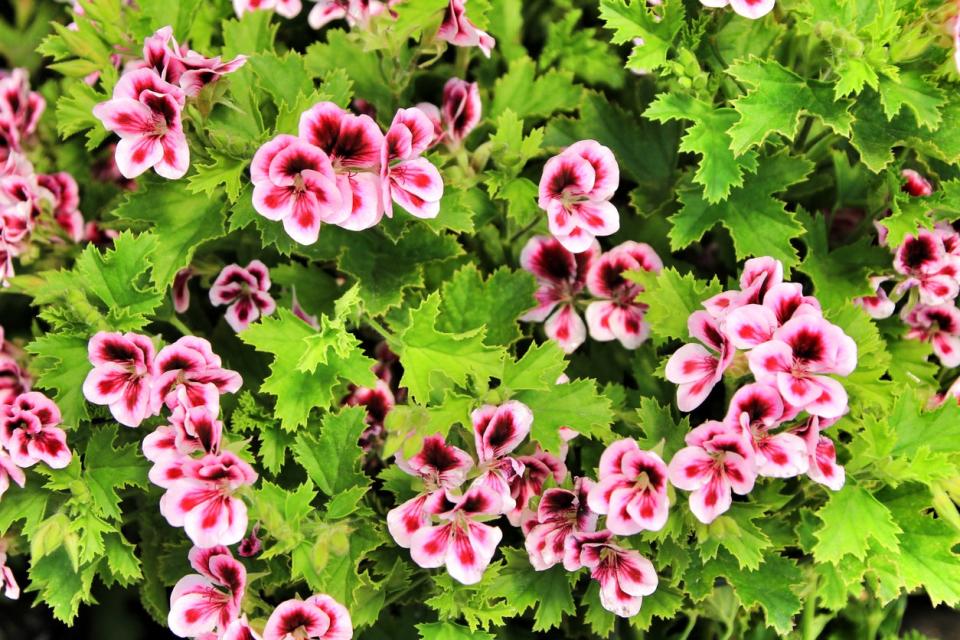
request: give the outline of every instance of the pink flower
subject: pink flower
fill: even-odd
[[[15,483],[22,488],[25,486],[26,478],[25,474],[21,468],[15,464],[6,451],[0,446],[0,499],[9,488],[11,481]],[[4,409],[0,409],[1,414]]]
[[[608,531],[571,536],[567,538],[565,553],[565,569],[576,570],[583,566],[591,570],[591,577],[600,584],[600,598],[602,606],[609,611],[621,617],[631,617],[637,614],[641,608],[643,596],[651,595],[658,587],[658,579],[652,563],[635,551],[621,548],[611,542],[612,534]]]
[[[199,459],[187,459],[182,462],[182,478],[173,482],[161,499],[160,510],[171,526],[184,528],[188,536],[195,545],[202,548],[235,544],[243,538],[247,525],[247,508],[243,500],[234,495],[238,489],[251,484],[256,480],[257,474],[249,465],[230,452],[224,452],[217,454],[208,454]]]
[[[386,417],[395,405],[395,397],[389,385],[383,381],[378,379],[375,388],[357,387],[344,399],[343,404],[347,406],[363,406],[368,411],[365,420],[370,427],[383,427]]]
[[[894,255],[894,268],[898,273],[909,276],[895,288],[895,295],[901,295],[914,286],[918,286],[921,302],[930,305],[942,304],[956,298],[960,289],[958,282],[960,275],[957,256],[947,254],[941,234],[921,229],[916,236],[908,234]]]
[[[910,327],[906,334],[907,338],[931,343],[934,351],[943,366],[952,368],[960,365],[960,310],[951,303],[931,306],[920,304],[916,305],[905,314],[903,319]]]
[[[375,226],[381,219],[384,211],[381,202],[380,169],[381,150],[384,142],[383,133],[375,121],[368,115],[355,115],[345,111],[332,102],[322,102],[315,105],[301,115],[299,123],[299,137],[324,151],[330,158],[339,188],[344,198],[347,215],[338,225],[349,230],[361,230]]]
[[[539,571],[543,571],[563,561],[565,545],[568,538],[581,533],[592,532],[596,530],[598,515],[588,507],[588,494],[595,485],[589,478],[576,478],[573,490],[557,488],[548,489],[542,496],[535,516],[526,532],[525,548],[528,552],[532,566]]]
[[[905,169],[901,171],[901,176],[904,180],[901,190],[915,197],[923,197],[931,195],[934,192],[932,186],[926,178],[916,171],[911,169]]]
[[[121,138],[116,151],[116,162],[121,174],[127,178],[135,178],[151,167],[162,177],[175,180],[184,176],[189,167],[189,150],[181,121],[181,112],[184,105],[184,94],[181,89],[165,81],[153,69],[137,69],[124,74],[115,86],[112,99],[94,106],[93,114],[103,122],[107,129],[118,134]]]
[[[688,318],[688,329],[691,336],[698,339],[710,348],[709,350],[700,344],[692,343],[684,345],[673,354],[668,361],[665,370],[665,377],[671,382],[678,384],[677,403],[681,411],[691,411],[702,404],[713,388],[722,378],[724,372],[731,364],[736,350],[720,327],[718,320],[705,311],[696,311]]]
[[[217,630],[223,632],[239,614],[246,584],[246,568],[234,558],[225,546],[215,546],[207,549],[193,547],[189,554],[190,565],[198,572],[182,577],[174,587],[170,597],[170,610],[168,616],[168,627],[178,637],[192,637]]]
[[[873,319],[882,319],[890,317],[893,313],[896,305],[888,296],[886,292],[882,287],[882,283],[891,279],[888,277],[871,277],[870,282],[876,293],[872,296],[864,296],[855,299],[855,303],[862,307]]]
[[[752,382],[740,388],[733,396],[725,421],[732,431],[741,428],[750,439],[754,452],[754,468],[758,475],[768,477],[789,478],[805,473],[808,468],[806,446],[801,438],[789,432],[771,433],[780,423],[793,418],[798,411],[794,408],[787,408],[775,386]]]
[[[184,313],[188,310],[190,303],[190,299],[189,282],[197,273],[189,266],[179,270],[175,275],[172,287],[172,297],[174,309],[178,314]]]
[[[234,371],[223,369],[220,357],[213,352],[210,344],[206,339],[185,335],[172,344],[165,347],[158,353],[155,361],[156,377],[153,387],[152,405],[157,413],[164,403],[171,411],[179,404],[178,391],[182,386],[186,391],[186,400],[191,407],[205,404],[213,409],[219,407],[219,394],[236,392],[242,384],[241,376]]]
[[[730,508],[732,502],[731,491],[744,495],[752,490],[756,476],[753,466],[753,454],[752,449],[740,428],[733,429],[719,422],[710,421],[692,430],[684,439],[688,446],[675,453],[668,466],[668,476],[672,484],[678,488],[692,492],[689,501],[691,511],[701,522],[708,524]]]
[[[474,430],[475,444],[481,475],[473,481],[473,486],[483,485],[497,493],[505,513],[517,508],[510,486],[515,476],[520,475],[524,472],[523,463],[507,455],[517,448],[529,433],[533,422],[533,414],[527,406],[517,401],[509,401],[499,406],[485,405],[473,411],[471,415]]]
[[[157,30],[144,40],[143,53],[143,59],[131,61],[127,66],[125,70],[144,68],[153,69],[161,78],[172,84],[178,84],[185,68],[180,59],[180,53],[185,52],[185,48],[178,45],[173,34],[172,26],[166,26]]]
[[[818,416],[827,418],[840,417],[847,409],[847,393],[841,384],[824,374],[848,375],[855,369],[857,360],[857,344],[839,328],[820,317],[812,315],[804,315],[792,319],[775,331],[771,340],[756,347],[747,354],[749,366],[757,381],[775,384],[782,397],[790,404]]]
[[[619,185],[619,168],[611,150],[592,140],[583,140],[572,145],[546,162],[539,186],[539,206],[547,212],[550,232],[565,248],[574,253],[585,251],[590,247],[595,237],[611,235],[619,229],[619,215],[616,208],[609,202]]]
[[[465,15],[465,7],[467,0],[450,0],[440,28],[436,37],[458,47],[479,47],[484,55],[489,58],[493,47],[496,46],[496,40],[484,31],[478,29]]]
[[[433,516],[438,515],[449,508],[444,489],[422,493],[390,510],[387,515],[387,524],[390,534],[399,546],[405,548],[410,548],[414,534],[431,524]]]
[[[304,639],[327,640],[350,640],[353,636],[353,628],[350,615],[346,608],[329,596],[321,594],[310,597],[304,601],[293,599],[281,603],[270,616],[264,629],[263,640],[295,640]]]
[[[625,348],[636,349],[649,337],[649,326],[644,319],[646,306],[635,301],[637,295],[644,288],[623,277],[624,272],[642,270],[657,273],[662,269],[662,262],[654,250],[647,244],[627,241],[604,254],[593,263],[587,275],[587,286],[591,294],[602,299],[590,303],[586,310],[586,317],[591,337],[598,341],[618,340]]]
[[[365,27],[371,18],[381,14],[388,9],[388,3],[377,0],[315,0],[316,4],[310,12],[308,18],[308,22],[313,29],[320,29],[335,20],[346,20],[351,27],[357,26]]]
[[[14,151],[19,150],[19,142],[31,136],[35,132],[46,105],[44,98],[37,92],[31,91],[28,72],[24,69],[19,68],[7,73],[0,72],[0,122],[7,122],[17,143]],[[0,155],[0,160],[4,160],[6,156]]]
[[[662,529],[667,520],[669,505],[667,493],[667,466],[656,452],[641,450],[634,439],[622,439],[608,446],[601,457],[599,465],[599,481],[591,490],[588,497],[589,508],[594,512],[607,515],[606,526],[613,533],[619,535],[633,535],[645,530],[656,531]]]
[[[69,173],[62,172],[37,176],[38,185],[48,191],[52,198],[52,211],[56,222],[73,242],[80,242],[84,236],[84,218],[78,209],[79,203],[79,190],[76,181]]]
[[[4,353],[0,353],[0,406],[10,404],[16,397],[30,388],[30,378],[21,368],[15,359],[9,355]]]
[[[436,105],[426,102],[416,103],[415,107],[424,113],[430,121],[433,126],[434,134],[432,139],[428,148],[432,148],[447,139],[445,134],[441,111]]]
[[[567,353],[573,353],[586,339],[586,326],[574,307],[577,297],[585,287],[587,274],[596,257],[600,255],[600,245],[595,242],[585,251],[575,254],[570,252],[555,238],[543,236],[534,236],[527,242],[520,256],[521,266],[536,277],[538,286],[535,296],[538,305],[522,317],[524,321],[541,322],[546,320],[545,329],[547,336],[553,340]]]
[[[0,584],[4,589],[4,596],[12,600],[18,600],[20,593],[20,589],[12,570],[7,564],[6,541],[0,540]]]
[[[180,403],[173,411],[170,418],[170,422],[175,431],[176,450],[184,454],[200,451],[207,453],[219,453],[223,429],[223,423],[217,419],[217,412],[206,405],[202,405],[191,407]],[[186,393],[182,387],[178,392],[185,397]]]
[[[523,515],[526,511],[532,498],[540,495],[546,482],[552,477],[557,484],[562,483],[567,474],[567,467],[560,458],[538,449],[533,455],[519,456],[515,459],[523,466],[523,471],[510,479],[510,494],[515,504],[514,508],[506,512],[508,519],[513,526],[520,526]]]
[[[464,584],[474,584],[480,581],[502,537],[502,530],[479,522],[475,518],[502,513],[503,506],[499,495],[488,487],[474,485],[460,498],[447,494],[448,507],[439,516],[444,522],[439,525],[422,527],[410,538],[411,557],[420,567],[435,568],[445,565],[451,577]]]
[[[61,423],[61,414],[57,405],[43,394],[38,392],[26,392],[17,397],[11,404],[0,407],[0,444],[9,452],[12,463],[22,468],[29,467],[42,461],[55,470],[66,467],[72,459],[72,454],[66,443],[66,432],[57,426]],[[8,468],[6,472],[13,477]]]
[[[316,243],[322,222],[336,224],[345,221],[350,214],[350,200],[339,188],[330,159],[320,148],[289,135],[280,135],[261,146],[254,157],[251,169],[251,179],[254,185],[253,200],[255,210],[268,219],[282,222],[287,233],[300,244],[308,245]]]
[[[450,78],[444,86],[441,112],[446,135],[453,146],[458,146],[480,122],[482,109],[478,83],[470,83],[458,78]]]
[[[459,488],[466,479],[467,474],[473,466],[473,459],[468,453],[457,447],[447,444],[442,436],[437,434],[425,438],[421,451],[407,461],[397,457],[398,466],[406,472],[420,477],[424,483],[428,492],[444,489],[451,490]]]
[[[262,640],[261,636],[252,629],[245,615],[233,620],[219,638],[215,636],[209,640]],[[198,640],[205,639],[201,636]]]
[[[238,547],[238,554],[242,557],[254,557],[258,555],[262,548],[262,542],[259,536],[260,524],[255,524],[247,536],[242,539]]]
[[[149,338],[133,333],[114,333],[100,332],[92,337],[88,345],[88,356],[93,368],[84,381],[83,392],[86,399],[93,404],[109,406],[111,413],[118,422],[128,427],[136,427],[146,418],[156,413],[150,400],[156,374],[154,345]]]
[[[242,16],[245,12],[251,11],[266,10],[273,11],[282,16],[289,19],[296,17],[302,11],[302,5],[301,0],[233,0],[233,7],[238,18]]]
[[[175,45],[176,59],[183,70],[177,81],[187,96],[196,96],[207,86],[216,83],[220,78],[241,68],[246,63],[246,56],[239,55],[224,63],[219,56],[208,58],[197,52],[184,47],[177,50]],[[168,76],[169,81],[174,82]]]
[[[228,305],[225,317],[229,325],[238,333],[244,330],[261,316],[271,315],[275,311],[276,305],[269,293],[271,285],[268,268],[259,260],[253,260],[245,268],[235,264],[224,267],[211,287],[209,294],[211,302],[214,306]]]
[[[822,484],[835,491],[839,491],[845,483],[845,471],[843,467],[837,464],[835,446],[832,440],[821,433],[821,429],[830,426],[831,420],[822,420],[816,416],[811,416],[805,423],[791,430],[791,432],[803,439],[806,445],[809,462],[807,473],[808,477],[818,483]]]
[[[766,15],[772,11],[775,5],[775,0],[701,0],[701,3],[705,6],[713,8],[720,8],[725,7],[729,4],[738,15],[751,19],[758,19]]]
[[[435,166],[420,155],[429,148],[433,138],[433,126],[426,114],[416,108],[398,110],[384,139],[380,160],[381,204],[386,215],[392,218],[394,202],[402,207],[410,214],[420,218],[434,218],[438,215],[444,187],[441,175]]]

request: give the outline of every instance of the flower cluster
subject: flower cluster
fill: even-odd
[[[481,120],[482,108],[478,85],[458,78],[450,78],[444,86],[441,107],[427,102],[419,103],[415,106],[427,115],[434,127],[434,136],[430,144],[431,147],[444,142],[450,148],[458,148],[469,134],[474,130]]]
[[[301,115],[298,136],[282,134],[264,144],[254,156],[251,171],[254,209],[269,220],[282,221],[286,231],[297,243],[308,244],[316,243],[322,222],[357,231],[375,226],[385,215],[392,217],[394,201],[416,217],[433,218],[439,213],[439,203],[443,193],[443,182],[437,168],[422,156],[434,138],[434,127],[427,115],[417,108],[399,109],[385,135],[371,116],[350,114],[331,102],[320,102]]]
[[[227,305],[225,316],[227,323],[237,332],[243,331],[260,317],[271,315],[276,309],[275,302],[269,293],[271,285],[268,267],[258,260],[253,260],[245,268],[235,264],[225,266],[214,282],[209,293],[210,302],[215,306]]]
[[[349,393],[343,398],[341,404],[348,406],[363,406],[366,411],[365,421],[367,426],[360,438],[360,444],[366,455],[367,468],[371,469],[381,464],[380,458],[386,435],[385,422],[387,416],[397,402],[405,399],[407,389],[399,387],[399,375],[396,370],[400,359],[389,349],[388,345],[385,341],[378,344],[374,351],[378,363],[372,367],[377,379],[374,387],[367,387],[351,385]]]
[[[640,285],[624,277],[625,272],[642,270],[657,273],[662,269],[662,260],[648,244],[626,241],[603,254],[596,240],[584,252],[572,253],[555,237],[535,236],[528,241],[521,254],[521,266],[536,277],[539,286],[534,296],[538,305],[522,317],[524,321],[545,322],[545,333],[567,353],[575,351],[586,339],[587,335],[598,341],[618,341],[627,349],[635,349],[649,337],[649,328],[644,318],[646,306],[636,301],[637,294],[643,290]],[[585,303],[586,326],[577,309]]]
[[[115,159],[120,173],[127,179],[135,178],[151,168],[160,176],[170,179],[183,178],[189,167],[189,149],[183,128],[182,113],[188,97],[197,97],[206,86],[214,84],[220,77],[241,67],[247,61],[243,55],[225,63],[218,57],[208,58],[176,42],[170,26],[160,29],[144,40],[143,57],[128,63],[109,100],[95,106],[93,113],[108,130],[118,134],[121,139],[116,148]]]

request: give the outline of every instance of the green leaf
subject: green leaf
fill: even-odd
[[[87,339],[80,336],[52,332],[41,336],[27,345],[26,350],[35,356],[32,365],[37,376],[36,387],[57,391],[53,397],[61,411],[63,422],[68,428],[76,427],[88,417],[87,404],[82,392],[82,386],[91,368],[88,358]]]
[[[528,135],[524,135],[524,122],[512,109],[507,108],[498,117],[496,121],[496,132],[489,137],[493,146],[492,153],[492,159],[498,166],[515,168],[519,171],[527,162],[540,154],[544,133],[543,128],[533,128]]]
[[[87,444],[83,458],[83,478],[91,495],[93,509],[101,516],[118,520],[122,516],[119,506],[121,498],[117,491],[126,487],[147,488],[147,472],[149,464],[140,453],[139,442],[131,442],[118,447],[113,446],[118,430],[117,425],[97,427]]]
[[[683,3],[678,0],[666,0],[662,5],[650,6],[643,0],[600,0],[600,19],[604,21],[606,28],[615,31],[612,40],[615,44],[633,43],[633,49],[627,63],[627,68],[636,71],[653,71],[664,65],[677,36],[684,24],[685,12]],[[641,38],[644,44],[636,44],[636,38]]]
[[[93,108],[99,103],[110,99],[109,95],[99,92],[94,88],[84,83],[77,82],[70,85],[64,96],[57,101],[56,107],[57,131],[62,138],[67,138],[77,133],[87,131],[86,149],[91,151],[99,146],[110,134],[102,125],[99,119],[93,115]]]
[[[941,122],[942,118],[940,109],[946,101],[945,97],[941,89],[927,81],[918,71],[902,72],[896,80],[886,76],[880,77],[879,92],[885,115],[891,120],[905,107],[911,111],[919,124],[933,131]]]
[[[272,411],[260,405],[249,391],[242,391],[237,398],[237,406],[230,416],[230,427],[241,433],[255,433],[260,442],[260,447],[258,453],[263,466],[271,473],[276,474],[280,471],[285,461],[287,451],[295,438],[288,432],[283,430],[280,425],[280,421],[274,416]]]
[[[844,306],[826,310],[826,317],[854,340],[858,348],[858,358],[857,367],[848,377],[839,379],[848,393],[850,403],[851,415],[856,416],[862,415],[866,411],[883,412],[888,409],[892,400],[891,382],[885,378],[887,371],[892,368],[892,360],[886,348],[886,342],[880,335],[876,325],[863,309],[848,301]]]
[[[484,342],[491,345],[508,345],[519,339],[521,335],[517,322],[521,314],[534,306],[533,295],[536,289],[535,279],[525,271],[513,271],[503,266],[484,280],[474,263],[470,263],[461,268],[442,286],[440,311],[436,329],[449,333],[459,333],[484,328]]]
[[[423,623],[415,625],[418,631],[421,640],[495,640],[495,636],[489,633],[478,631],[473,631],[466,627],[450,622],[438,622],[434,623]]]
[[[272,52],[264,52],[249,56],[246,61],[251,67],[258,79],[260,87],[270,95],[275,105],[279,106],[283,102],[289,102],[299,94],[309,95],[313,90],[313,83],[306,72],[303,55],[289,50],[282,56]]]
[[[551,383],[546,390],[520,390],[511,397],[526,404],[534,413],[534,421],[530,437],[546,451],[555,453],[559,451],[562,444],[559,432],[560,427],[566,426],[577,431],[585,437],[598,439],[607,444],[618,437],[610,428],[614,418],[613,409],[610,399],[599,391],[596,381],[592,379],[577,379],[564,384]]]
[[[488,378],[497,376],[501,370],[504,354],[503,349],[485,346],[483,329],[457,333],[449,333],[438,330],[437,325],[440,306],[440,297],[436,292],[425,298],[418,308],[409,310],[406,326],[391,345],[400,357],[404,370],[400,385],[408,388],[412,397],[419,402],[428,402],[432,388],[431,375],[437,371],[458,385],[465,385],[471,376],[485,384]]]
[[[93,603],[90,591],[95,573],[95,566],[87,566],[79,571],[75,570],[65,547],[60,547],[58,550],[31,563],[30,570],[30,590],[38,592],[39,599],[49,606],[56,619],[69,624],[74,620],[82,603]]]
[[[535,390],[546,391],[556,384],[557,380],[564,372],[566,365],[565,354],[552,340],[543,343],[531,345],[521,358],[515,361],[510,358],[506,358],[502,375],[500,377],[502,387],[509,390]]]
[[[770,133],[781,133],[792,141],[798,132],[802,115],[814,116],[836,133],[847,136],[854,118],[849,111],[852,104],[849,100],[835,101],[833,88],[827,83],[815,80],[806,80],[774,61],[751,57],[745,61],[737,61],[728,67],[727,72],[740,82],[752,88],[749,92],[732,103],[741,118],[728,130],[732,140],[732,149],[738,155],[756,145],[761,145]]]
[[[650,324],[652,333],[663,338],[673,338],[684,340],[688,339],[687,319],[692,312],[702,309],[703,301],[721,292],[722,288],[716,277],[708,282],[698,280],[690,273],[681,275],[675,268],[667,267],[659,273],[644,271],[627,272],[626,277],[642,285],[643,291],[637,295],[637,301],[647,305],[646,320]]]
[[[902,530],[893,519],[890,511],[867,490],[848,479],[846,485],[839,491],[831,493],[828,502],[816,512],[823,524],[815,533],[817,541],[813,549],[814,557],[821,562],[838,563],[848,553],[861,560],[865,558],[871,539],[888,551],[896,554],[899,549],[898,537]]]
[[[793,627],[793,616],[801,610],[802,602],[797,594],[803,582],[803,576],[795,561],[770,551],[759,568],[755,570],[741,570],[736,567],[736,562],[729,554],[721,553],[718,559],[724,568],[723,573],[729,580],[744,607],[759,606],[763,613],[766,624],[785,636]]]
[[[328,414],[323,420],[319,435],[315,436],[305,432],[298,433],[292,449],[294,457],[322,492],[331,497],[358,486],[366,487],[370,480],[362,473],[360,461],[363,452],[357,443],[366,427],[365,421],[366,413],[362,407],[344,408],[339,414]]]
[[[497,118],[507,110],[515,112],[516,116],[522,119],[532,119],[545,118],[559,111],[570,111],[579,103],[583,88],[574,82],[572,74],[551,69],[538,76],[535,62],[528,57],[522,57],[510,62],[506,73],[496,80],[493,91],[493,102],[490,108],[490,117]]]
[[[377,55],[371,55],[346,32],[337,28],[326,31],[326,42],[315,42],[307,48],[304,61],[307,72],[320,78],[331,72],[343,69],[353,83],[356,94],[362,96],[376,106],[378,110],[391,111],[397,108],[396,99],[392,93],[392,78],[385,78]]]
[[[765,551],[772,546],[771,539],[752,521],[763,516],[762,508],[737,502],[731,509],[708,525],[698,526],[698,541],[701,555],[705,560],[715,557],[721,546],[727,550],[736,560],[740,568],[746,570],[757,570],[763,560]]]
[[[637,411],[637,419],[644,436],[636,438],[642,449],[652,450],[664,443],[661,456],[665,460],[670,460],[675,452],[686,446],[684,437],[690,430],[689,416],[684,416],[678,423],[674,418],[670,405],[661,405],[655,398],[642,397]]]
[[[249,55],[261,52],[267,52],[273,49],[274,38],[279,25],[270,23],[273,12],[267,11],[248,11],[238,19],[229,19],[224,21],[222,26],[224,46],[223,55],[228,58],[240,54]]]
[[[545,45],[539,56],[539,63],[544,67],[556,63],[561,70],[567,71],[588,82],[598,84],[605,84],[614,88],[623,87],[625,74],[621,69],[620,58],[616,51],[606,40],[605,34],[598,33],[598,29],[585,26],[582,21],[583,13],[579,8],[565,13],[561,19],[547,23],[547,35]]]
[[[502,550],[506,563],[499,576],[489,586],[486,594],[501,597],[520,612],[535,608],[533,631],[546,631],[560,626],[564,614],[574,614],[575,608],[571,593],[571,587],[577,576],[566,571],[559,565],[545,571],[537,571],[531,566],[528,555],[524,549],[504,548]]]
[[[227,156],[210,149],[210,154],[214,161],[209,164],[193,164],[194,173],[189,176],[187,189],[193,194],[204,193],[216,203],[215,197],[221,190],[225,192],[230,202],[236,202],[240,195],[245,170],[249,163],[250,159]],[[222,203],[218,211],[222,235]]]

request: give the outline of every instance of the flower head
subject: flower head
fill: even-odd
[[[242,331],[261,316],[267,316],[274,312],[276,305],[269,293],[271,285],[268,268],[259,260],[253,260],[245,268],[235,264],[225,266],[211,287],[209,295],[213,306],[227,305],[226,318],[228,324],[237,332]]]
[[[658,587],[658,579],[652,563],[635,551],[622,548],[610,541],[612,536],[608,530],[596,533],[579,534],[568,538],[565,553],[565,566],[569,571],[585,567],[591,570],[591,577],[600,584],[600,598],[602,606],[609,611],[621,617],[631,617],[637,614],[641,608],[643,596],[651,595]]]
[[[170,597],[170,610],[168,616],[168,626],[175,635],[182,637],[192,637],[215,630],[225,631],[239,614],[246,585],[246,568],[234,558],[225,546],[214,546],[209,548],[194,547],[189,554],[190,564],[198,573],[187,575],[180,579],[174,587]]]
[[[654,250],[647,244],[627,241],[604,254],[593,263],[587,276],[587,285],[591,293],[601,299],[590,303],[585,313],[592,338],[599,341],[617,340],[628,349],[635,349],[646,340],[649,334],[649,327],[644,318],[646,306],[635,301],[636,295],[644,289],[623,276],[628,271],[646,271],[657,273],[662,269],[662,262]]]
[[[596,531],[598,515],[588,507],[588,495],[595,485],[589,478],[576,478],[573,490],[554,488],[549,489],[543,493],[534,518],[530,522],[526,531],[525,547],[529,555],[531,564],[538,571],[545,570],[563,561],[564,551],[567,539],[577,534]]]
[[[302,639],[323,640],[350,640],[353,636],[353,628],[350,615],[346,608],[328,595],[321,594],[312,596],[304,601],[293,599],[281,603],[270,616],[264,629],[263,640],[298,640]]]
[[[450,78],[444,86],[441,110],[443,126],[448,140],[455,146],[459,145],[480,122],[482,109],[478,84],[468,82],[458,78]]]
[[[612,533],[619,535],[633,535],[644,530],[658,531],[667,521],[669,504],[667,494],[667,466],[656,452],[641,450],[634,439],[624,439],[611,444],[601,456],[599,467],[599,481],[590,491],[588,501],[591,511],[607,515],[606,526]]]
[[[209,342],[205,339],[191,336],[185,336],[160,350],[155,359],[156,375],[152,396],[152,405],[157,412],[164,403],[171,410],[181,403],[181,398],[191,406],[208,405],[211,409],[219,407],[219,393],[235,393],[243,383],[239,373],[223,368],[221,360],[213,351]],[[186,396],[179,396],[178,392],[182,387],[185,391]]]
[[[416,217],[423,218],[435,218],[439,213],[444,186],[441,175],[434,165],[421,156],[429,148],[434,136],[433,125],[425,113],[416,108],[398,110],[384,139],[380,160],[381,202],[385,215],[392,217],[394,202]]]
[[[450,0],[439,30],[437,34],[438,38],[458,47],[478,47],[488,59],[496,42],[492,36],[477,28],[474,24],[466,15],[466,6],[467,0]]]
[[[57,426],[61,423],[61,414],[57,405],[43,394],[38,392],[27,392],[18,396],[11,404],[0,407],[0,444],[9,452],[12,463],[23,468],[32,466],[41,461],[54,469],[60,469],[66,467],[72,459],[72,454],[66,442],[66,432]],[[5,466],[6,474],[18,481],[16,476]]]

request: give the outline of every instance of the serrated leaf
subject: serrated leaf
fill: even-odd
[[[703,301],[721,292],[722,287],[716,278],[708,282],[696,279],[691,273],[681,275],[674,267],[667,267],[658,274],[650,271],[637,271],[625,273],[625,277],[641,285],[644,290],[637,295],[637,301],[648,306],[645,317],[651,328],[652,333],[663,338],[674,338],[684,340],[688,338],[687,319],[692,312],[702,309]]]
[[[685,13],[683,3],[678,0],[667,0],[660,5],[651,6],[642,0],[600,0],[600,19],[604,21],[606,28],[614,32],[612,40],[615,44],[635,43],[626,67],[635,71],[653,71],[664,65],[676,37],[684,23]],[[635,42],[639,38],[642,44]]]
[[[545,118],[559,111],[570,111],[578,104],[583,90],[581,86],[575,83],[571,73],[550,70],[538,75],[536,65],[529,57],[523,57],[510,62],[506,73],[498,78],[494,86],[490,116],[496,118],[509,109],[522,119],[534,119]]]
[[[609,399],[600,393],[595,380],[589,379],[577,379],[564,384],[551,384],[546,391],[524,390],[516,392],[512,397],[527,405],[535,415],[530,437],[546,451],[555,453],[559,451],[562,443],[559,432],[560,427],[565,426],[575,430],[586,437],[597,439],[607,444],[618,437],[610,428],[614,418],[612,405]]]
[[[523,549],[504,548],[502,550],[506,563],[500,574],[488,587],[486,594],[502,598],[516,608],[519,613],[534,608],[534,631],[545,631],[559,626],[564,615],[574,613],[575,609],[571,593],[571,579],[576,580],[575,575],[564,570],[562,566],[556,566],[545,571],[536,571],[530,564],[528,554]]]
[[[94,510],[106,518],[120,519],[122,514],[119,508],[120,497],[117,491],[126,487],[146,488],[148,463],[141,455],[139,444],[134,442],[115,447],[114,442],[117,436],[118,429],[117,425],[98,427],[88,441],[83,458],[83,476],[90,493]]]
[[[522,336],[517,323],[521,314],[534,306],[533,295],[536,289],[536,283],[532,276],[524,271],[513,271],[503,266],[487,278],[483,278],[475,265],[471,263],[458,270],[441,288],[441,302],[437,325],[438,330],[450,333],[464,332],[484,328],[484,343],[491,345],[510,345]]]
[[[817,513],[823,524],[815,533],[817,540],[812,552],[818,561],[837,563],[848,553],[862,561],[866,555],[870,538],[890,552],[898,554],[899,546],[898,536],[903,531],[894,521],[889,510],[864,488],[848,480],[847,484],[839,491],[831,493],[829,500]]]
[[[53,397],[61,411],[64,425],[70,428],[78,426],[80,422],[88,417],[86,401],[82,392],[82,385],[91,368],[88,358],[87,339],[80,336],[51,332],[37,338],[27,345],[26,350],[35,356],[33,363],[37,376],[36,387],[57,391]]]
[[[361,435],[366,428],[366,411],[361,407],[344,408],[339,414],[329,414],[324,418],[318,435],[301,432],[297,434],[295,443],[292,448],[294,457],[320,489],[328,496],[335,496],[354,487],[368,485],[369,479],[362,473],[360,462],[362,451],[358,443]]]

